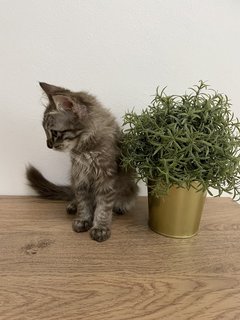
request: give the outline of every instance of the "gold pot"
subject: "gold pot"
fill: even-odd
[[[148,198],[149,214],[149,225],[152,230],[162,235],[177,238],[186,238],[194,236],[198,231],[202,212],[206,196],[206,192],[198,191],[192,186],[189,190],[186,188],[179,188],[172,186],[167,195],[156,198],[149,194]],[[196,188],[200,183],[196,182],[195,185]]]

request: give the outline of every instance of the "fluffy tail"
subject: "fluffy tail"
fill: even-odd
[[[71,201],[74,197],[74,195],[73,191],[70,186],[59,186],[54,184],[49,181],[34,167],[30,165],[26,170],[26,176],[29,182],[29,185],[42,197],[46,199],[57,200],[66,200]]]

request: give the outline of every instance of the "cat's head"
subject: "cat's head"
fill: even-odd
[[[48,104],[45,111],[42,124],[46,134],[47,140],[47,146],[56,150],[63,151],[68,151],[74,148],[77,140],[80,136],[88,119],[89,109],[90,105],[93,103],[94,97],[82,92],[78,93],[74,93],[69,90],[42,82],[39,83],[46,94],[48,98]]]

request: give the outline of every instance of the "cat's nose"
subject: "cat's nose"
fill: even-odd
[[[51,149],[53,148],[53,144],[51,140],[47,140],[47,144],[48,148],[52,148]]]

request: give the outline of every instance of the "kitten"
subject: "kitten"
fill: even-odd
[[[45,83],[39,83],[48,98],[48,104],[45,111],[42,124],[46,134],[48,147],[60,151],[69,151],[72,165],[71,172],[71,186],[57,186],[45,179],[37,169],[31,166],[27,168],[27,178],[32,186],[42,198],[69,200],[71,201],[67,207],[67,212],[77,214],[72,225],[74,231],[79,232],[90,231],[91,238],[99,242],[109,239],[111,231],[112,212],[123,213],[129,210],[134,203],[138,189],[134,179],[134,173],[124,171],[120,165],[120,147],[121,131],[115,119],[110,112],[101,105],[95,97],[85,92],[75,92]]]

